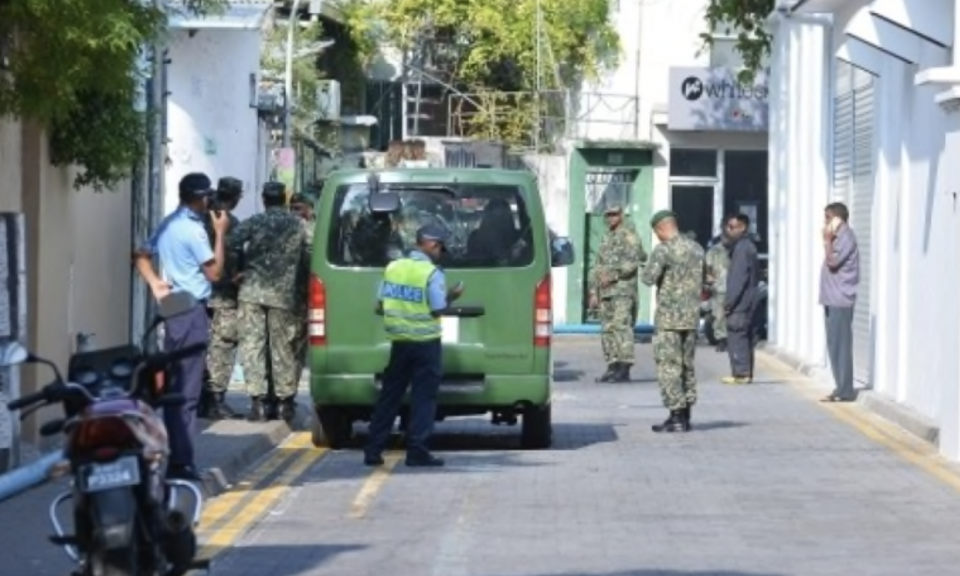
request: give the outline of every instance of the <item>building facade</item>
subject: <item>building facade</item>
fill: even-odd
[[[245,194],[235,213],[242,219],[261,210],[259,188],[268,178],[273,159],[266,155],[268,137],[258,117],[258,93],[262,32],[271,4],[263,0],[247,3],[231,2],[222,14],[199,18],[179,13],[171,18],[166,76],[166,127],[168,139],[164,180],[164,212],[172,212],[178,204],[178,182],[185,174],[198,171],[208,174],[215,182],[219,177],[230,176],[243,180]]]
[[[839,200],[848,204],[860,249],[861,275],[854,321],[855,375],[859,385],[939,430],[939,450],[949,458],[960,459],[960,342],[957,260],[960,255],[957,197],[960,186],[960,113],[960,71],[956,36],[958,11],[954,0],[796,0],[782,2],[769,21],[775,35],[771,88],[769,216],[771,225],[771,340],[780,350],[807,365],[826,368],[822,310],[816,301],[822,254],[819,235],[826,203]]]
[[[706,244],[718,231],[725,216],[738,211],[751,215],[762,253],[767,251],[768,88],[766,73],[760,73],[750,82],[742,83],[737,76],[742,64],[733,48],[734,40],[727,31],[716,31],[712,48],[704,49],[701,33],[706,29],[704,12],[707,2],[700,0],[677,2],[613,2],[613,17],[621,39],[622,51],[618,67],[582,90],[569,146],[569,232],[583,255],[567,272],[567,308],[563,317],[568,324],[596,322],[586,309],[585,288],[594,254],[603,231],[602,205],[613,196],[628,207],[648,251],[656,241],[648,224],[651,213],[666,207],[677,211],[682,229],[694,232],[700,244]],[[644,286],[640,292],[639,324],[650,323],[655,307],[655,295]]]

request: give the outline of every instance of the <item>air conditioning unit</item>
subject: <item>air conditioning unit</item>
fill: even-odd
[[[325,121],[339,121],[341,118],[341,96],[340,83],[335,80],[321,80],[317,88],[316,100],[317,98],[318,120]]]

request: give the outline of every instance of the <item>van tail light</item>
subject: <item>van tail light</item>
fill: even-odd
[[[552,333],[552,307],[551,278],[548,273],[536,286],[534,301],[534,347],[547,347],[550,345]]]
[[[308,327],[309,343],[312,346],[323,346],[327,344],[326,321],[326,290],[323,281],[315,275],[311,275],[309,287]]]

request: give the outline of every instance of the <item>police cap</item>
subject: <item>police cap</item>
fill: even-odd
[[[219,179],[217,187],[217,194],[220,199],[233,199],[243,194],[243,184],[241,180],[233,177],[223,177]]]
[[[209,177],[205,173],[196,172],[187,174],[179,181],[179,193],[181,200],[186,200],[199,198],[209,196],[214,192],[212,188],[212,183]]]
[[[442,226],[435,223],[431,223],[419,228],[416,234],[416,239],[418,243],[425,241],[436,241],[445,247],[449,239],[449,232]]]

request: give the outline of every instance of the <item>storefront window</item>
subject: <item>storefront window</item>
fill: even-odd
[[[671,148],[669,162],[669,174],[673,177],[699,177],[712,178],[717,176],[717,150],[703,149],[685,149]]]

